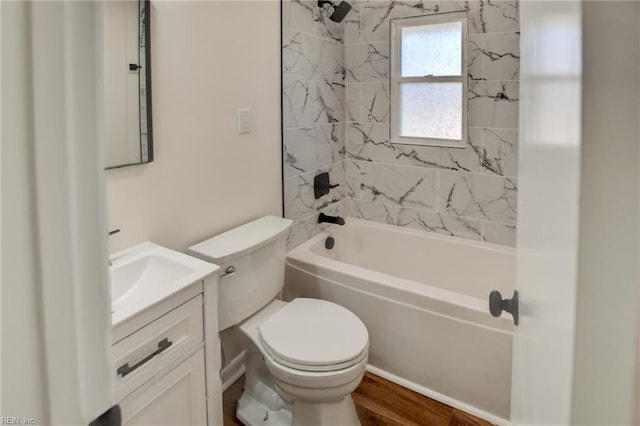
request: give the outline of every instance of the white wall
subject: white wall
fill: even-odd
[[[640,164],[638,116],[640,109],[639,93],[640,85],[639,4],[635,2],[584,2],[583,7],[584,41],[583,54],[584,77],[583,84],[583,133],[580,228],[573,407],[572,424],[632,424],[635,401],[635,381],[639,273],[638,269],[640,204],[638,183]]]
[[[266,214],[281,215],[280,58],[280,7],[277,1],[218,1],[198,2],[176,1],[151,1],[151,37],[154,152],[154,162],[147,165],[107,171],[108,208],[110,229],[120,228],[122,232],[111,237],[111,252],[149,239],[173,249],[183,250],[189,245],[211,235]],[[236,108],[249,107],[253,112],[253,133],[237,136],[235,126]]]

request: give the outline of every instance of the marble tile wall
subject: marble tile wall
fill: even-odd
[[[316,1],[283,0],[283,112],[285,216],[295,220],[287,242],[290,249],[324,229],[316,224],[318,211],[362,218],[433,232],[507,245],[515,245],[517,187],[519,38],[517,2],[480,0],[464,1],[349,1],[353,8],[341,24],[333,23],[318,9]],[[389,143],[389,19],[462,10],[468,11],[469,21],[468,63],[469,67],[469,141],[465,149],[399,145]],[[341,185],[319,200],[314,200],[312,184],[314,175],[329,170],[332,182]]]
[[[515,245],[517,185],[519,43],[519,30],[517,2],[480,0],[468,1],[373,1],[353,1],[353,9],[347,17],[344,30],[345,56],[345,152],[346,206],[348,215],[423,230],[511,246]],[[469,21],[468,66],[469,70],[468,143],[464,149],[389,144],[389,19],[462,10],[468,11]]]
[[[292,248],[324,229],[325,225],[317,225],[318,212],[345,215],[344,205],[345,187],[344,167],[345,111],[344,23],[333,23],[317,6],[317,1],[297,0],[282,0],[283,22],[283,151],[285,217],[293,219],[294,223],[288,237],[288,247]],[[314,200],[313,183],[314,176],[326,170],[330,173],[331,183],[340,185],[318,200]]]

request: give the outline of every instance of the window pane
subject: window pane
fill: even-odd
[[[400,116],[399,125],[399,136],[404,137],[411,137],[456,140],[462,140],[462,93],[463,87],[462,83],[452,82],[454,83],[401,83],[399,89]]]
[[[453,22],[448,23],[401,27],[401,67],[402,77],[445,76],[461,75],[462,41],[462,22]]]

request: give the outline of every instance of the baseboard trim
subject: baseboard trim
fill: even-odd
[[[513,426],[509,420],[499,417],[450,397],[400,377],[374,366],[367,364],[365,369],[369,372],[413,391],[430,398],[465,412],[474,416],[485,420],[499,426]]]
[[[223,392],[229,388],[233,384],[245,373],[245,367],[244,363],[245,351],[242,352],[232,359],[226,367],[222,369],[220,374],[222,385],[222,390]]]

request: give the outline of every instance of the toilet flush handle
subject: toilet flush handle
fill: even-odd
[[[236,268],[232,265],[225,269],[225,271],[221,276],[221,278],[225,278],[229,276],[234,275],[236,272]]]

